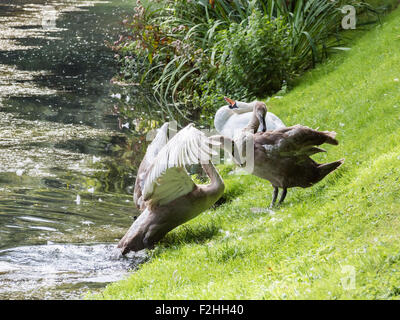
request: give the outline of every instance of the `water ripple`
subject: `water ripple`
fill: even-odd
[[[0,250],[0,299],[18,299],[22,298],[41,299],[62,299],[66,297],[70,299],[79,299],[88,288],[96,288],[96,284],[101,287],[108,283],[122,279],[128,275],[130,270],[135,269],[137,265],[144,262],[147,258],[145,252],[131,253],[127,256],[121,256],[114,244],[98,244],[88,245],[66,244],[49,244],[40,246],[27,246]],[[74,285],[80,285],[77,292]]]

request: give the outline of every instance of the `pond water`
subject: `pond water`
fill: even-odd
[[[110,80],[117,71],[113,53],[104,44],[104,40],[115,41],[122,27],[120,22],[132,9],[132,1],[28,0],[3,0],[0,4],[0,299],[80,299],[85,292],[98,290],[110,282],[123,278],[146,258],[144,252],[121,257],[115,246],[132,222],[135,211],[130,191],[108,192],[97,178],[105,169],[98,165],[116,158],[113,146],[123,142],[125,138],[112,111],[116,90]]]

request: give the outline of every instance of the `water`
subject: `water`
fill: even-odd
[[[104,44],[104,40],[115,41],[121,29],[120,22],[132,7],[132,1],[28,0],[3,0],[0,4],[0,299],[78,299],[88,290],[97,291],[108,283],[121,279],[146,258],[143,254],[133,254],[122,258],[115,249],[115,245],[129,227],[136,212],[132,203],[131,188],[117,190],[115,179],[102,164],[114,162],[117,156],[112,146],[123,143],[125,138],[118,126],[118,120],[111,110],[115,100],[111,94],[119,90],[109,81],[117,71],[112,52]]]
[[[24,291],[23,295],[24,299],[75,299],[81,295],[86,294],[88,289],[95,291],[110,282],[119,280],[127,274],[126,270],[133,269],[140,263],[146,261],[145,253],[139,253],[133,256],[121,258],[118,253],[114,251],[114,245],[106,244],[85,245],[67,244],[46,244],[48,245],[24,246],[0,251],[0,271],[1,287],[0,298],[21,297],[21,286]]]

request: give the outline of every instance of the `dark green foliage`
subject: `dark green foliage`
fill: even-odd
[[[248,23],[243,23],[239,24],[233,23],[228,30],[223,30],[219,33],[217,38],[221,39],[217,46],[216,46],[221,59],[216,77],[220,91],[225,92],[230,95],[238,95],[247,99],[269,95],[281,89],[283,83],[293,77],[293,59],[291,55],[290,38],[290,31],[287,25],[283,23],[282,19],[278,19],[270,20],[267,16],[263,16],[259,11],[255,11],[248,17]]]
[[[332,50],[343,50],[341,35],[341,21],[343,14],[340,9],[344,5],[353,5],[360,14],[364,11],[373,12],[372,8],[363,1],[291,0],[165,0],[160,2],[143,5],[138,1],[133,18],[124,21],[130,33],[115,43],[114,47],[123,65],[121,74],[123,78],[140,83],[146,82],[151,84],[154,96],[164,114],[181,122],[197,121],[201,124],[211,124],[214,111],[223,104],[223,96],[228,94],[234,98],[246,100],[270,95],[289,85],[295,77],[324,59]]]

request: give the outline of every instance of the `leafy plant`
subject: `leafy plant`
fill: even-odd
[[[290,44],[290,30],[281,18],[270,20],[267,16],[263,16],[259,11],[255,10],[246,21],[239,24],[232,23],[228,30],[222,30],[217,37],[221,39],[215,47],[221,59],[217,63],[218,71],[216,77],[220,91],[249,99],[259,96],[265,96],[273,93],[279,90],[284,82],[292,78],[293,74],[293,61],[292,52]]]
[[[180,0],[148,1],[145,6],[138,0],[133,17],[124,21],[129,33],[111,46],[117,51],[122,66],[121,75],[130,81],[150,84],[156,101],[162,113],[184,124],[190,121],[198,121],[203,124],[210,123],[215,109],[221,105],[223,96],[229,94],[238,99],[251,99],[257,96],[264,97],[281,89],[282,84],[287,85],[295,77],[324,59],[332,50],[343,50],[341,27],[341,19],[343,15],[340,10],[343,4],[354,5],[358,11],[376,12],[363,1],[291,0]]]

